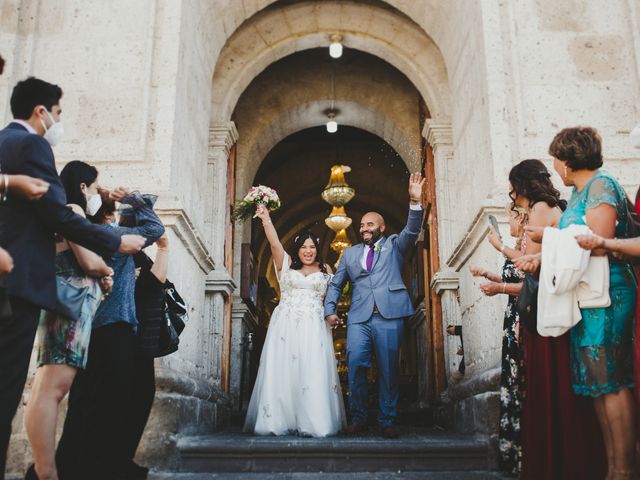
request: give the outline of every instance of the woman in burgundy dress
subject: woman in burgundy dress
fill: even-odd
[[[522,443],[523,453],[521,478],[527,480],[544,480],[603,479],[606,474],[606,458],[597,421],[591,400],[573,394],[569,356],[569,335],[565,334],[557,338],[540,336],[536,331],[527,331],[524,337],[524,356],[526,376],[526,389],[522,414]],[[529,228],[556,226],[567,203],[560,199],[560,193],[554,188],[548,170],[540,160],[526,160],[513,167],[509,175],[509,196],[516,205],[528,210]],[[525,256],[515,261],[519,268],[529,271],[525,264],[527,258],[540,252],[542,245],[527,238]]]

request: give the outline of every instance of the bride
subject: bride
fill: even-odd
[[[295,238],[291,257],[286,253],[271,221],[267,208],[259,205],[256,213],[262,221],[266,237],[270,244],[281,292],[280,302],[273,312],[268,329],[256,381],[248,409],[244,430],[260,435],[297,433],[304,436],[322,437],[335,434],[345,426],[345,414],[341,390],[336,365],[331,328],[324,319],[323,301],[331,275],[330,268],[322,262],[317,239],[309,232],[304,232]]]

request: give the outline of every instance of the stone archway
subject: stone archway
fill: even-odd
[[[248,20],[230,37],[219,55],[212,82],[212,99],[211,120],[215,122],[229,119],[239,98],[251,81],[269,65],[280,59],[299,51],[327,46],[329,34],[343,33],[345,47],[370,53],[393,65],[410,79],[425,100],[434,118],[450,118],[450,93],[446,67],[442,56],[437,46],[425,32],[409,18],[379,6],[353,2],[339,2],[331,0],[319,3],[303,2],[285,5],[281,8],[266,9]],[[335,22],[335,11],[340,10],[340,22]]]
[[[229,37],[217,60],[212,81],[211,124],[225,126],[231,119],[237,128],[238,140],[234,150],[236,157],[233,182],[238,197],[250,186],[262,161],[274,145],[294,133],[326,123],[326,108],[334,102],[340,110],[339,123],[374,133],[389,143],[412,170],[423,168],[422,120],[427,116],[447,122],[451,115],[451,98],[446,66],[438,47],[422,28],[404,14],[381,3],[340,2],[331,0],[320,2],[296,2],[271,5],[245,21]],[[329,72],[318,67],[318,61],[303,65],[294,63],[297,58],[327,58],[325,47],[331,33],[343,33],[346,50],[368,58],[371,71],[349,64],[348,73],[338,80],[339,88],[329,91]],[[246,225],[235,229],[233,244],[234,260],[230,272],[217,267],[212,276],[234,279],[236,284],[240,284],[241,248],[250,238],[250,228]],[[219,192],[212,202],[214,213],[213,227],[223,221],[227,200]],[[227,166],[216,161],[215,178],[219,189]],[[237,301],[234,318],[250,319],[252,315]],[[216,317],[230,318],[219,302]],[[284,64],[288,75],[278,79],[277,69]],[[224,243],[219,231],[211,243]],[[335,25],[335,10],[340,9],[340,21]],[[230,331],[232,327],[227,323],[223,330]],[[224,351],[235,351],[233,345]],[[226,339],[234,344],[239,340]]]

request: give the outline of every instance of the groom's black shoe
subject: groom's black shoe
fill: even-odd
[[[382,435],[384,438],[391,439],[395,439],[399,437],[400,433],[398,427],[394,425],[383,428]]]
[[[353,423],[353,424],[348,425],[344,430],[344,434],[349,435],[357,435],[366,432],[368,428],[366,425],[362,425]]]

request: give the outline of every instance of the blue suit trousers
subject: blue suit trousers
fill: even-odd
[[[366,425],[368,413],[368,394],[367,373],[371,365],[372,354],[375,353],[378,369],[379,399],[379,407],[378,422],[382,428],[395,425],[397,414],[397,406],[399,395],[399,355],[403,333],[403,319],[386,319],[378,314],[373,314],[371,318],[365,322],[349,324],[347,331],[347,354],[349,389],[349,404],[352,424]]]

